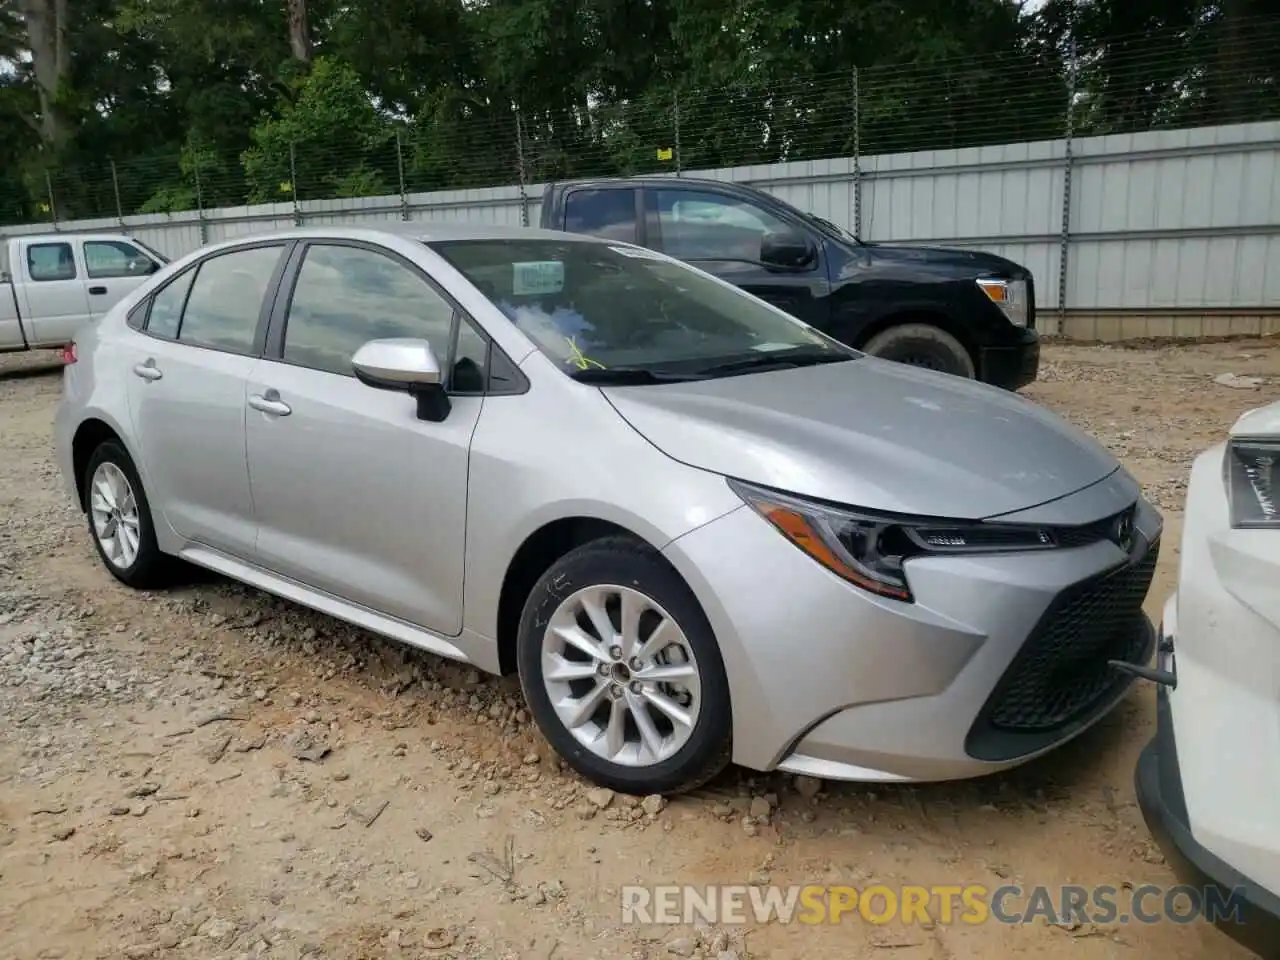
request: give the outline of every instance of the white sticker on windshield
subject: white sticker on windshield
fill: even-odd
[[[651,260],[656,261],[662,261],[666,258],[644,248],[634,247],[610,246],[609,249],[619,254],[630,258]]]
[[[751,349],[761,352],[767,352],[791,349],[797,346],[793,343],[771,342],[767,342],[755,345]]]
[[[564,264],[560,261],[538,261],[534,262],[513,262],[513,276],[512,291],[514,296],[538,296],[557,293],[564,288]]]

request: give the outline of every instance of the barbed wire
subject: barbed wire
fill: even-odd
[[[311,139],[257,146],[235,155],[193,150],[52,170],[33,190],[40,219],[122,218],[138,214],[203,210],[267,202],[288,203],[530,184],[566,178],[701,170],[774,163],[973,147],[1084,136],[1280,119],[1280,18],[1254,18],[1223,47],[1213,30],[1172,31],[1115,38],[1082,54],[1063,53],[1056,39],[1005,52],[782,79],[744,81],[714,88],[670,89],[622,102],[595,102],[556,111],[521,111],[517,104],[455,104],[448,118],[405,123],[387,119],[372,135],[323,130]]]

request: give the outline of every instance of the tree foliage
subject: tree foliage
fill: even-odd
[[[68,0],[0,0],[0,196],[0,217],[13,221],[167,211],[232,204],[480,186],[680,167],[684,169],[1000,143],[1062,136],[1069,121],[1077,135],[1280,117],[1280,0],[1046,0],[1030,10],[1012,0],[395,0],[77,0],[71,15]]]

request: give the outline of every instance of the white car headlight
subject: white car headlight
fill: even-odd
[[[1228,443],[1225,456],[1225,474],[1231,525],[1235,528],[1280,528],[1280,505],[1276,483],[1280,476],[1280,440],[1256,440],[1237,438]]]
[[[1028,318],[1028,295],[1027,282],[1022,280],[977,279],[977,283],[982,290],[1005,314],[1015,326],[1026,327]]]

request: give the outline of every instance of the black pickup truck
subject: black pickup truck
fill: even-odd
[[[1014,391],[1036,379],[1041,345],[1035,325],[1033,277],[1026,268],[990,253],[922,247],[897,247],[866,243],[825,219],[801,211],[771,195],[742,184],[694,178],[651,177],[585,181],[548,185],[541,202],[541,227],[637,243],[691,263],[779,307],[850,346],[876,356],[973,378]]]

